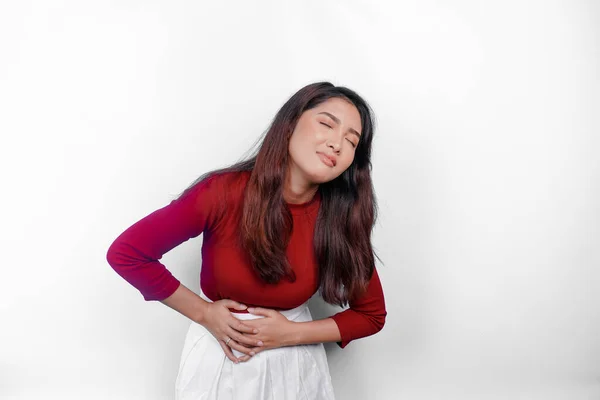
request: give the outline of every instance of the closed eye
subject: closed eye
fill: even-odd
[[[353,147],[354,148],[358,147],[357,146],[352,140],[348,139],[345,139],[349,142],[350,142]],[[318,122],[321,124],[326,126],[331,129],[333,128],[329,125],[323,122]]]

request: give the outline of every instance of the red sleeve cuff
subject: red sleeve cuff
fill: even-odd
[[[351,313],[344,311],[352,311],[348,309],[332,316],[331,318],[335,321],[337,325],[340,332],[341,337],[341,341],[336,342],[341,349],[345,348],[353,339],[350,338],[349,333],[353,324],[355,320],[354,316],[350,315]]]
[[[159,290],[151,292],[141,292],[141,293],[146,301],[160,301],[165,299],[172,295],[176,291],[180,285],[180,281],[175,278],[176,277],[171,276],[171,278],[162,286],[161,286]]]

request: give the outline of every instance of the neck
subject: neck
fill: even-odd
[[[288,168],[288,171],[284,185],[283,192],[284,201],[291,204],[301,204],[310,201],[317,192],[319,185],[297,178]]]

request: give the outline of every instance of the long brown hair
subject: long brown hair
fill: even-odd
[[[343,306],[364,292],[373,273],[375,253],[370,240],[377,214],[377,206],[371,178],[371,152],[374,129],[373,111],[365,100],[352,90],[326,82],[317,82],[303,87],[287,100],[275,116],[266,132],[259,138],[260,146],[247,158],[228,167],[206,173],[189,186],[181,195],[191,189],[195,184],[216,174],[231,172],[252,171],[244,193],[243,207],[239,225],[239,237],[240,243],[249,256],[254,270],[264,282],[275,284],[285,277],[294,282],[295,277],[285,253],[293,227],[292,215],[283,198],[283,190],[288,162],[288,151],[289,141],[298,120],[304,111],[311,109],[330,98],[342,98],[352,103],[360,114],[362,126],[361,138],[355,152],[354,160],[347,170],[334,180],[319,185],[321,203],[316,223],[313,245],[319,268],[319,292],[326,302]]]

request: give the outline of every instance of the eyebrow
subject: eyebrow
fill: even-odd
[[[340,124],[341,120],[334,115],[328,112],[324,111],[317,114],[324,114],[328,116],[338,124]],[[362,135],[352,128],[349,128],[349,131],[356,135],[360,138],[361,136]]]

